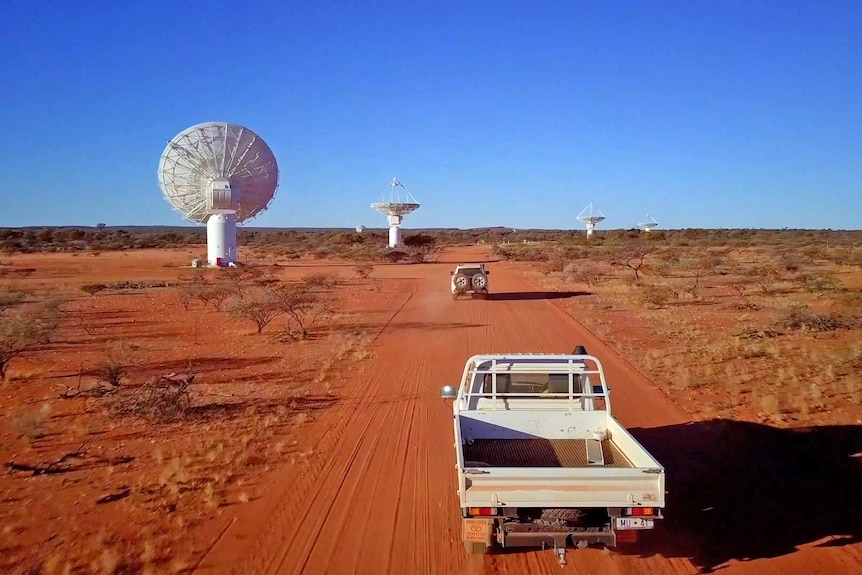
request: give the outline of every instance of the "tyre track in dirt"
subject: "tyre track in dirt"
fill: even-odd
[[[317,480],[321,477],[346,477],[346,470],[355,458],[359,444],[353,444],[353,452],[346,454],[342,440],[351,424],[357,420],[357,412],[366,410],[374,404],[368,400],[375,390],[371,385],[346,386],[345,395],[334,410],[324,412],[312,426],[310,432],[302,436],[303,444],[311,443],[302,462],[281,468],[270,476],[263,497],[250,503],[228,523],[229,529],[200,562],[196,572],[225,573],[248,567],[251,572],[257,573],[281,564],[288,550],[284,545],[260,546],[261,532],[274,541],[294,541],[300,531],[309,531],[309,522],[313,525],[321,520],[320,510],[326,511],[330,495],[323,490],[331,485]],[[374,336],[375,341],[417,291],[415,282],[402,282],[405,291],[398,306]],[[371,419],[366,417],[364,421],[370,426]],[[332,454],[338,448],[338,457]]]
[[[491,292],[502,296],[488,300],[452,301],[445,288],[451,261],[481,260],[486,250],[473,248],[445,255],[439,264],[404,267],[405,275],[416,276],[416,291],[378,332],[369,369],[356,375],[338,408],[325,412],[309,432],[320,434],[312,457],[304,464],[280,471],[256,507],[243,509],[237,522],[218,543],[200,570],[208,572],[306,574],[389,573],[500,575],[557,573],[648,574],[689,574],[699,572],[691,560],[700,543],[687,534],[659,529],[648,535],[640,556],[592,549],[568,552],[569,564],[561,568],[551,551],[517,549],[484,556],[466,556],[461,541],[461,525],[456,494],[451,407],[439,399],[439,387],[458,382],[466,357],[479,352],[570,352],[575,345],[583,345],[603,362],[611,388],[614,413],[626,427],[648,428],[687,423],[688,417],[642,375],[557,306],[545,300],[519,296],[528,291],[523,280],[501,266],[494,266]],[[827,556],[796,555],[752,562],[746,569],[737,564],[724,572],[777,573],[800,572],[799,557],[806,558],[801,572],[819,573],[823,566],[841,574],[857,563],[850,553]],[[674,495],[670,493],[668,513],[673,513]]]

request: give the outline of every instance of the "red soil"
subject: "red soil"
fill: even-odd
[[[137,295],[101,294],[81,297],[72,305],[91,327],[88,334],[68,320],[61,345],[18,362],[0,401],[6,417],[0,428],[3,461],[47,461],[89,440],[94,446],[86,467],[61,475],[2,475],[0,566],[9,570],[49,563],[60,568],[68,561],[104,572],[135,547],[152,556],[152,572],[193,570],[203,573],[500,573],[696,573],[722,567],[726,573],[859,573],[862,557],[858,460],[847,457],[862,438],[860,427],[818,428],[806,433],[735,421],[694,422],[672,399],[563,310],[559,294],[538,292],[504,262],[490,263],[492,299],[452,301],[446,287],[453,262],[487,258],[482,247],[447,251],[436,264],[378,266],[373,275],[379,283],[356,281],[341,293],[342,327],[321,340],[288,346],[273,342],[223,314],[179,307],[167,290],[147,290]],[[484,352],[568,352],[579,343],[603,361],[616,415],[668,469],[667,518],[634,549],[568,551],[569,564],[561,568],[551,551],[517,549],[477,557],[464,554],[456,495],[451,408],[438,397],[441,385],[457,384],[467,356]],[[203,402],[219,406],[191,423],[167,425],[155,435],[144,425],[109,419],[98,410],[97,400],[55,400],[59,391],[74,385],[80,366],[94,363],[105,341],[116,337],[145,343],[150,357],[144,376],[179,369],[189,360],[199,368]],[[69,271],[69,255],[28,257],[26,265],[41,270],[26,280],[34,285],[131,279],[176,279],[179,271],[163,265],[188,259],[185,251],[100,255],[96,274]],[[51,402],[51,436],[30,445],[10,427],[11,414],[34,409]],[[328,269],[349,277],[352,268],[319,262],[279,270],[283,278]],[[327,362],[346,337],[364,338],[362,346]],[[97,505],[96,498],[128,488],[131,495],[120,501]],[[175,460],[184,460],[186,478],[164,478]]]

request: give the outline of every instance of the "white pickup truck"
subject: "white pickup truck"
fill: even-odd
[[[612,416],[609,391],[600,361],[579,346],[569,355],[533,354],[476,355],[468,359],[459,388],[444,386],[441,392],[443,399],[452,399],[459,503],[463,520],[463,539],[468,553],[483,553],[496,544],[505,547],[532,546],[553,547],[563,565],[567,543],[582,549],[593,542],[612,547],[636,541],[639,531],[653,528],[665,505],[665,470],[645,448]]]

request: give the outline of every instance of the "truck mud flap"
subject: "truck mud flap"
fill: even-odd
[[[463,520],[463,538],[465,542],[482,543],[490,542],[493,524],[493,519],[483,518],[467,518]]]

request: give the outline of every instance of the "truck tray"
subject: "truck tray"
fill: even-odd
[[[464,460],[471,465],[478,463],[493,467],[550,467],[585,468],[596,467],[629,468],[634,467],[610,439],[600,442],[604,465],[589,462],[595,459],[593,452],[588,455],[588,439],[537,439],[475,439],[473,443],[464,445]],[[594,440],[594,448],[598,448],[599,442]]]

